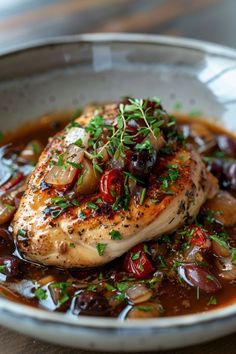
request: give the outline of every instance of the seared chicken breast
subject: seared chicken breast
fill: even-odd
[[[127,100],[120,105],[114,104],[87,108],[80,117],[71,123],[60,133],[50,140],[28,182],[27,188],[13,222],[14,236],[19,250],[24,258],[42,264],[68,268],[91,267],[102,265],[120,256],[135,245],[143,241],[148,241],[175,230],[196,215],[203,203],[217,191],[217,184],[214,178],[207,170],[199,154],[190,147],[186,146],[175,125],[175,120],[167,115],[158,102],[145,100]]]

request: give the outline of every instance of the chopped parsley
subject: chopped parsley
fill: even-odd
[[[96,246],[97,251],[99,255],[99,256],[103,256],[104,253],[107,245],[102,243],[98,243]]]
[[[131,261],[132,259],[134,261],[139,259],[141,254],[141,251],[136,252],[132,253],[131,257]]]
[[[87,216],[86,215],[83,211],[79,211],[78,216],[78,218],[83,220],[86,219]]]
[[[111,284],[107,283],[105,283],[105,287],[108,291],[112,291],[116,290]]]
[[[51,284],[48,286],[52,289],[56,289],[54,288],[60,289],[60,293],[59,304],[62,305],[67,302],[70,298],[67,292],[67,289],[65,288],[72,286],[72,283],[70,282],[56,282]]]
[[[124,292],[129,288],[130,284],[126,282],[117,282],[116,284],[116,288],[119,290],[117,291]]]
[[[236,249],[234,249],[236,248],[232,249],[232,261],[235,261],[236,259]]]
[[[82,164],[80,163],[76,163],[72,161],[67,161],[68,164],[77,169],[82,169]]]
[[[81,138],[78,138],[80,139],[76,140],[73,144],[79,147],[82,147],[83,146],[83,142]]]
[[[212,296],[211,296],[207,304],[208,305],[216,305],[217,304],[217,300],[216,297]]]
[[[147,306],[141,305],[137,306],[135,306],[135,308],[141,311],[146,312],[150,312],[154,309],[152,308],[154,307],[150,306],[145,305]]]
[[[139,204],[142,205],[143,205],[146,193],[146,188],[142,188],[140,195]]]
[[[58,158],[57,165],[62,167],[64,163],[63,164],[64,154],[62,153],[58,155]]]
[[[121,240],[122,238],[122,237],[119,231],[113,230],[108,234],[111,235],[111,239],[114,240]]]
[[[96,291],[98,287],[98,285],[96,284],[91,284],[87,287],[87,291]]]
[[[98,210],[99,207],[95,204],[91,202],[87,202],[86,205],[88,208],[95,211]]]
[[[179,169],[178,165],[174,164],[170,165],[169,164],[168,169],[167,174],[168,175],[159,177],[159,179],[162,183],[162,189],[165,193],[171,195],[175,193],[167,188],[171,187],[169,186],[171,185],[178,179],[179,175]]]
[[[35,297],[39,300],[46,300],[48,296],[46,290],[41,289],[43,288],[40,288],[36,289],[34,293]]]
[[[25,239],[27,234],[26,230],[20,229],[19,229],[17,233],[18,240],[20,241]]]
[[[4,272],[6,269],[6,265],[0,265],[0,273]]]

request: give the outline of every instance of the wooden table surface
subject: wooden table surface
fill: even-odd
[[[236,0],[101,0],[0,0],[0,53],[17,45],[48,37],[71,34],[101,32],[125,32],[162,34],[195,38],[223,44],[236,48],[236,23],[235,19],[236,9]],[[71,354],[75,353],[80,354],[85,353],[82,351],[59,347],[42,342],[0,327],[0,354]],[[236,353],[236,335],[232,335],[210,343],[185,349],[168,351],[169,354],[203,354],[224,353],[231,354]]]

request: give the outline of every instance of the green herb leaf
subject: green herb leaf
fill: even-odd
[[[140,305],[139,306],[135,306],[135,308],[141,311],[145,312],[149,312],[153,311],[153,307],[152,306],[148,306]]]
[[[142,205],[143,205],[145,197],[146,192],[146,188],[142,188],[140,195],[139,204]]]
[[[78,214],[78,218],[83,220],[86,219],[87,216],[86,215],[83,211],[80,211]]]
[[[79,147],[82,147],[83,146],[83,142],[81,138],[78,138],[80,139],[76,140],[73,144]]]
[[[77,168],[78,169],[82,169],[82,167],[83,167],[81,163],[76,163],[71,161],[67,161],[67,163],[73,167]]]
[[[139,252],[132,253],[131,257],[132,258],[130,259],[134,261],[139,259],[141,254],[141,251],[137,251]]]
[[[34,294],[37,299],[42,300],[46,300],[48,296],[46,290],[41,289],[43,288],[39,288],[35,290]]]
[[[107,245],[102,243],[98,243],[96,247],[98,252],[99,256],[102,256],[104,253]]]
[[[122,238],[122,237],[119,231],[113,230],[108,234],[111,235],[111,239],[114,240],[121,240]]]
[[[129,288],[130,284],[126,282],[117,282],[116,284],[116,288],[119,290],[117,291],[124,292]]]
[[[216,305],[217,304],[217,300],[216,297],[212,296],[211,296],[207,304],[208,305]]]
[[[6,269],[6,265],[0,265],[0,273],[4,272]]]
[[[95,204],[91,202],[87,202],[86,205],[89,209],[94,210],[95,210],[95,211],[99,209],[99,207]]]

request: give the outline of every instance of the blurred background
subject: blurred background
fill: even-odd
[[[235,19],[236,7],[236,0],[0,0],[0,52],[28,42],[54,36],[99,32],[125,32],[163,34],[175,36],[182,36],[206,40],[230,46],[236,48],[236,23]]]

